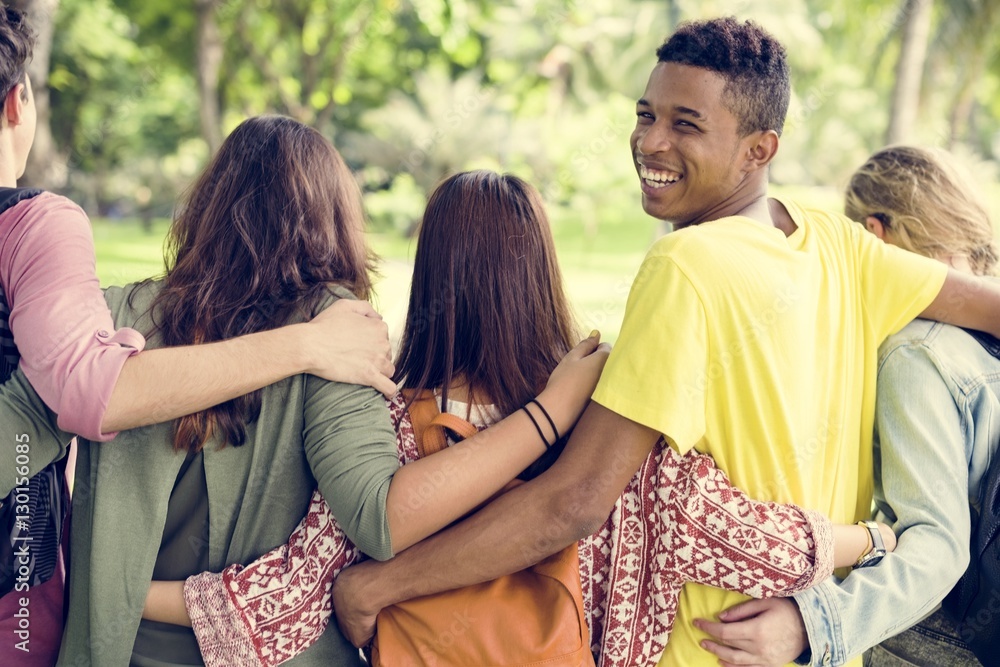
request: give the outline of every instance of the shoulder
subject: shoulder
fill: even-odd
[[[312,306],[311,315],[313,317],[341,299],[357,300],[356,296],[346,288],[340,285],[332,284],[324,286]]]
[[[32,195],[30,190],[22,190],[10,196],[17,201],[2,213],[3,220],[18,220],[27,217],[33,220],[41,220],[56,224],[63,224],[68,221],[60,216],[71,214],[69,222],[81,220],[90,221],[81,207],[66,197],[45,191]],[[55,218],[52,214],[59,214]]]
[[[0,234],[7,238],[25,238],[29,235],[47,235],[55,233],[64,236],[74,234],[85,234],[89,240],[92,235],[90,222],[85,212],[75,203],[65,197],[44,191],[34,196],[23,194],[24,190],[10,192],[7,196],[17,201],[0,214]]]
[[[807,206],[796,201],[782,198],[774,198],[784,206],[798,227],[804,227],[809,237],[822,242],[848,247],[855,247],[866,240],[877,240],[874,236],[867,233],[862,226],[841,213]]]
[[[138,283],[133,283],[122,286],[110,286],[104,292],[104,297],[117,327],[131,327],[141,331],[149,328],[139,326],[140,322],[150,320],[150,311],[152,304],[162,287],[162,280],[148,280]]]
[[[958,327],[922,319],[917,319],[886,340],[879,349],[879,377],[887,376],[892,371],[902,372],[918,363],[932,364],[942,376],[953,380],[960,386],[987,373],[995,375],[1000,371],[1000,361],[989,352],[982,344],[966,331]]]

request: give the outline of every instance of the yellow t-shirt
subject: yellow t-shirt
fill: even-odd
[[[798,229],[790,235],[743,217],[726,218],[669,234],[652,246],[633,284],[620,336],[593,397],[595,401],[621,415],[661,432],[681,454],[693,448],[711,455],[735,485],[757,499],[792,503],[819,511],[838,523],[850,523],[870,515],[872,490],[872,440],[878,346],[926,308],[941,290],[947,270],[945,265],[887,245],[845,218],[784,203]],[[677,619],[660,666],[717,665],[717,659],[697,644],[705,636],[690,623],[696,618],[710,618],[747,597],[689,582],[682,591]]]

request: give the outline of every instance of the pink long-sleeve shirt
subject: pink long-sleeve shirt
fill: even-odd
[[[49,407],[58,414],[59,427],[92,440],[110,440],[116,433],[102,433],[101,426],[113,390],[126,359],[144,348],[145,340],[136,330],[125,328],[116,330],[96,276],[95,250],[89,220],[81,208],[64,197],[48,192],[18,203],[0,215],[0,277],[10,309],[9,325],[20,354],[20,365],[30,383]]]

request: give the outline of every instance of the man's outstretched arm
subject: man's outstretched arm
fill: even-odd
[[[342,631],[357,646],[365,644],[373,634],[376,615],[381,609],[401,601],[491,580],[526,568],[597,530],[607,517],[618,497],[649,453],[661,434],[591,402],[577,425],[559,460],[543,475],[507,493],[466,520],[406,550],[384,563],[368,561],[345,570],[334,584],[334,607]]]
[[[978,277],[950,269],[938,297],[921,313],[920,317],[987,332],[1000,338],[1000,282],[988,278]]]

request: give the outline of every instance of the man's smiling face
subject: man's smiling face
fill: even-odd
[[[745,175],[742,166],[742,139],[737,118],[723,102],[726,81],[721,75],[706,69],[660,61],[653,70],[642,98],[638,101],[636,126],[630,140],[633,158],[643,195],[643,208],[650,215],[673,223],[676,229],[721,217],[727,202],[740,187]]]

